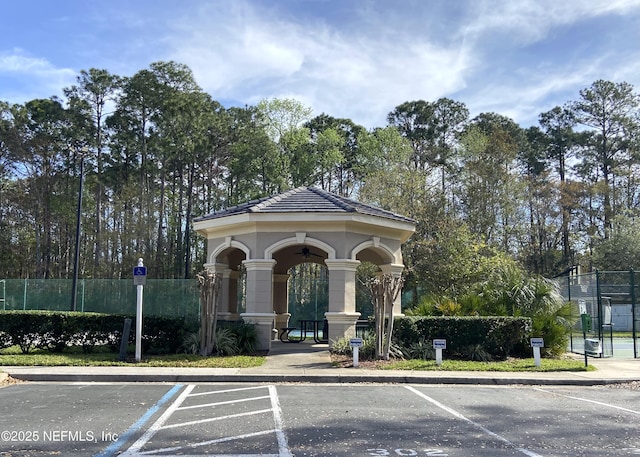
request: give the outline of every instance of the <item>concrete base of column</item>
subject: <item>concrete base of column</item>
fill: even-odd
[[[254,324],[256,326],[257,334],[256,350],[261,351],[269,351],[271,348],[271,342],[273,338],[274,323],[275,317],[275,313],[243,313],[240,315],[246,323]]]
[[[355,337],[355,333],[356,323],[360,316],[360,313],[327,312],[324,317],[328,320],[329,338],[329,346],[332,347],[335,341],[339,340],[341,338],[351,338]]]
[[[239,314],[235,313],[225,312],[219,312],[218,315],[218,320],[223,321],[236,321],[240,319],[240,318]]]

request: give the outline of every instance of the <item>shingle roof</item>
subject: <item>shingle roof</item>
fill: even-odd
[[[234,215],[248,213],[355,213],[385,218],[397,221],[415,224],[413,219],[369,205],[364,204],[314,187],[299,187],[290,191],[251,201],[197,218],[195,221],[209,220]]]

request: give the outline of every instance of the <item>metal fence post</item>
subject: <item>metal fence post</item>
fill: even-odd
[[[85,292],[85,279],[83,278],[81,282],[81,312],[84,312]]]
[[[26,277],[24,281],[23,298],[23,310],[26,310],[27,296],[27,288],[28,280]]]
[[[598,328],[597,330],[598,340],[603,341],[602,328],[602,304],[601,297],[600,276],[600,272],[596,269],[595,273],[596,279],[596,290],[597,298],[596,296],[597,308]]]

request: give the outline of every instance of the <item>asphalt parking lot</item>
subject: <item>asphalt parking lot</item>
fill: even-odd
[[[472,386],[327,384],[175,384],[23,383],[0,389],[0,457],[63,455],[67,456],[200,455],[237,456],[543,456],[640,456],[640,396],[638,391],[627,388],[601,387]]]

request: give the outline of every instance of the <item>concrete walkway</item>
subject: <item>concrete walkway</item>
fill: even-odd
[[[332,366],[327,345],[306,343],[290,344],[274,342],[266,361],[261,367],[247,368],[162,368],[128,366],[119,367],[0,367],[2,371],[17,379],[29,381],[80,382],[242,382],[272,383],[281,382],[336,383],[400,383],[423,384],[474,384],[497,385],[517,384],[536,385],[600,385],[640,381],[640,359],[599,359],[589,358],[589,364],[596,367],[597,371],[579,372],[527,372],[523,373],[438,371],[413,371],[368,369],[360,367],[338,368]]]

